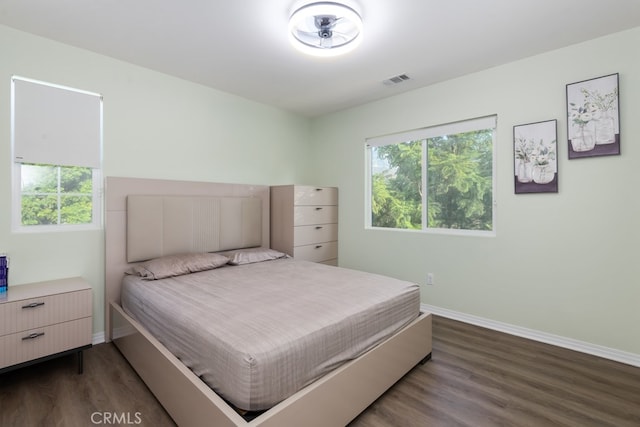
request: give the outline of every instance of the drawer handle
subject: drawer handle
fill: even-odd
[[[316,249],[322,248],[324,246],[320,245],[316,245],[315,248]]]
[[[316,207],[315,210],[318,211],[324,209],[321,207]]]
[[[316,226],[315,229],[318,230],[323,229],[323,227],[321,226]]]
[[[22,338],[22,340],[28,340],[35,339],[39,337],[43,336],[46,334],[43,332],[38,332],[36,333],[32,333],[27,336]]]
[[[27,309],[34,308],[45,305],[45,302],[34,302],[27,305],[22,306],[23,309]]]
[[[316,191],[323,191],[323,188],[316,188]]]

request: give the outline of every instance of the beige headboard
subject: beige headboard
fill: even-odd
[[[127,262],[141,261],[168,255],[192,252],[211,252],[232,249],[262,246],[262,199],[255,197],[172,196],[129,195],[127,199]]]
[[[121,283],[124,273],[134,262],[170,254],[189,252],[208,252],[246,247],[260,246],[269,247],[269,186],[255,185],[161,180],[136,178],[107,177],[105,183],[105,339],[110,341],[110,329],[109,306],[111,302],[119,303]]]

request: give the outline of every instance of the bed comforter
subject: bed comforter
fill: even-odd
[[[231,266],[159,280],[144,280],[136,276],[125,276],[121,299],[123,309],[152,333],[158,340],[217,393],[237,408],[250,411],[267,409],[344,363],[361,355],[418,317],[420,301],[419,288],[416,284],[379,275],[287,258],[238,266]]]

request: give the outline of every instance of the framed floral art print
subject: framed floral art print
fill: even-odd
[[[514,165],[515,193],[558,193],[557,135],[557,120],[551,120],[514,126]]]
[[[620,125],[619,102],[619,76],[618,73],[566,85],[568,125],[567,126],[569,159],[620,154]]]

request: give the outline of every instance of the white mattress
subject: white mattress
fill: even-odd
[[[177,357],[217,393],[236,407],[245,410],[261,410],[271,407],[345,362],[359,356],[396,332],[419,315],[419,287],[415,284],[379,275],[292,259],[282,259],[239,266],[228,266],[208,271],[148,282],[136,276],[125,276],[120,303],[126,312],[141,323]]]

